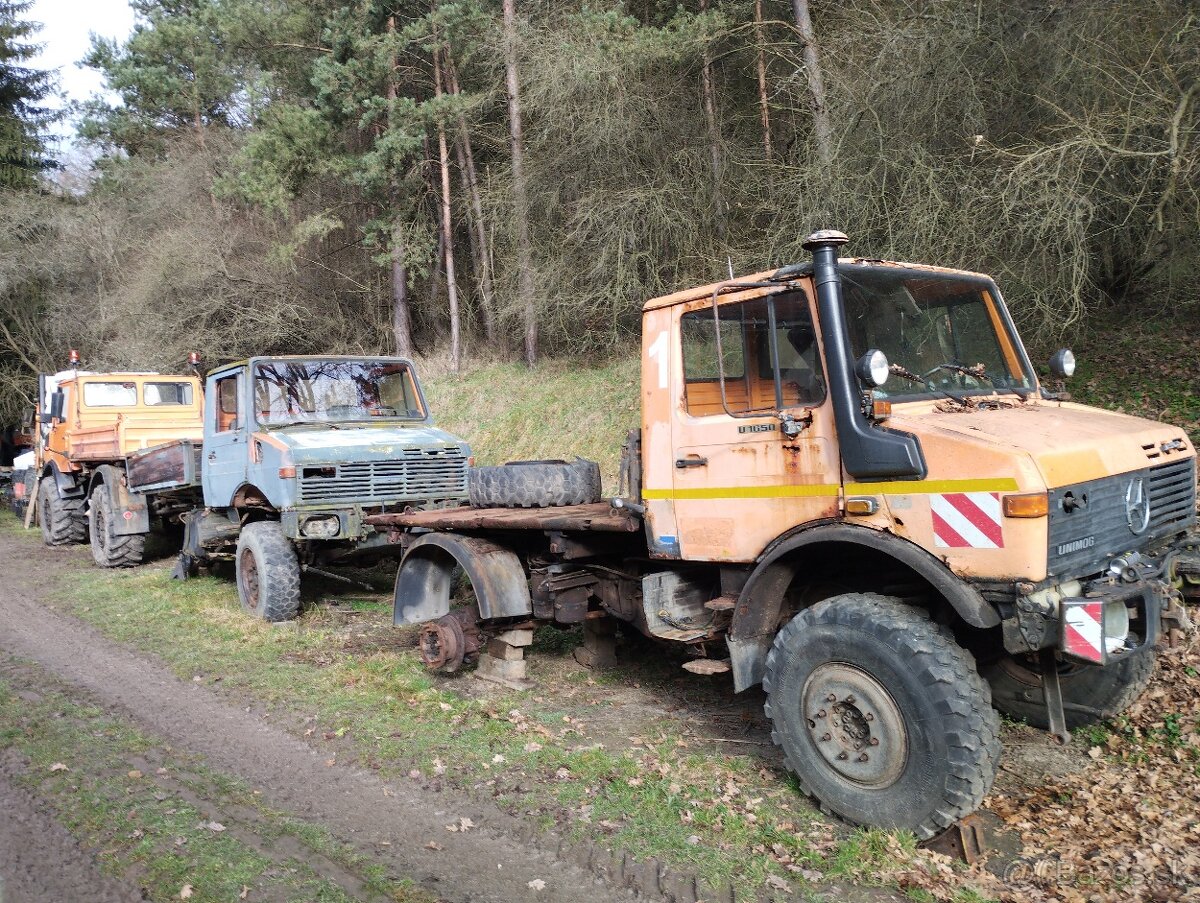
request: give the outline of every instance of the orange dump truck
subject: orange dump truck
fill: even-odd
[[[1186,621],[1180,601],[1200,588],[1200,536],[1196,531],[1196,451],[1181,428],[1083,406],[1038,379],[994,281],[982,274],[837,256],[846,236],[829,230],[809,237],[812,261],[650,300],[643,317],[642,428],[626,444],[622,497],[603,502],[580,464],[528,462],[474,470],[470,486],[473,507],[369,517],[407,547],[396,580],[394,622],[422,625],[420,651],[429,666],[449,671],[474,658],[485,675],[515,678],[529,628],[539,623],[584,624],[583,661],[612,662],[612,625],[621,624],[688,651],[688,671],[730,675],[737,692],[762,684],[774,739],[805,790],[829,810],[856,822],[909,829],[926,839],[976,809],[993,783],[1001,753],[997,710],[1050,729],[1066,741],[1069,729],[1115,714],[1141,694],[1154,668],[1156,648],[1177,638]],[[471,581],[474,599],[451,610],[457,568]],[[1058,381],[1073,371],[1073,357],[1060,351],[1050,365]]]
[[[200,439],[203,431],[201,383],[196,376],[171,376],[152,373],[85,373],[72,370],[41,377],[37,441],[37,513],[45,543],[53,545],[90,541],[96,563],[107,568],[139,565],[152,518],[169,518],[190,507],[190,501],[172,496],[159,497],[128,492],[125,460],[135,452],[176,440]]]

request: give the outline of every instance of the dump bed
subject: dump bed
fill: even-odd
[[[154,492],[200,486],[201,480],[201,463],[202,443],[190,439],[158,446],[130,455],[126,461],[127,482],[130,490],[137,492]]]

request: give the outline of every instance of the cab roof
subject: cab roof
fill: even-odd
[[[812,276],[812,262],[806,262],[786,266],[773,270],[768,270],[683,290],[648,300],[642,310],[649,311],[711,297],[715,291],[720,291],[725,287],[733,288],[742,283],[760,283],[775,282],[781,285]],[[974,278],[990,278],[984,273],[922,264],[866,258],[839,258],[839,267],[862,266],[906,268],[912,270],[957,275]]]

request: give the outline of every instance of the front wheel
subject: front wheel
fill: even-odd
[[[284,533],[281,524],[271,521],[262,521],[244,525],[239,536],[236,553],[236,580],[240,602],[246,612],[269,622],[280,622],[294,619],[298,613],[300,598],[300,567],[294,546]]]
[[[1141,650],[1105,667],[1061,662],[1058,667],[1064,712],[1068,729],[1074,729],[1116,716],[1129,707],[1145,690],[1154,672],[1157,655],[1151,650]],[[1000,712],[1041,729],[1049,729],[1049,720],[1042,687],[1042,680],[1036,659],[1024,656],[1007,656],[982,668],[982,673],[991,686],[993,703]]]
[[[978,674],[972,656],[955,642],[948,629],[932,623],[927,612],[890,597],[853,593],[829,598],[799,613],[774,639],[763,682],[767,695],[766,713],[773,723],[772,739],[784,750],[787,766],[825,810],[856,823],[913,831],[919,839],[927,839],[978,807],[994,781],[1000,752],[998,714],[992,709],[988,687]]]
[[[39,488],[37,502],[39,506],[38,513],[43,539],[46,545],[52,546],[83,543],[88,539],[88,518],[83,512],[84,498],[62,498],[52,476],[43,477]]]

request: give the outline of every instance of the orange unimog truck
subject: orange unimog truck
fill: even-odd
[[[95,562],[102,567],[128,567],[140,564],[153,517],[168,519],[191,507],[188,499],[130,493],[126,482],[126,459],[134,452],[177,440],[202,438],[203,429],[203,402],[199,377],[138,373],[87,373],[67,371],[41,379],[37,442],[37,514],[45,543],[49,545],[90,542]]]
[[[703,674],[730,672],[737,692],[762,684],[775,740],[804,789],[829,810],[855,822],[909,830],[926,839],[976,809],[992,785],[1001,753],[997,710],[1051,730],[1065,742],[1070,730],[1128,707],[1148,684],[1158,646],[1176,639],[1185,623],[1180,593],[1200,590],[1200,536],[1196,531],[1196,453],[1182,428],[1075,404],[1039,382],[995,283],[983,274],[836,255],[846,236],[830,230],[807,239],[813,261],[650,300],[643,316],[642,427],[626,445],[622,497],[606,502],[575,495],[566,506],[545,507],[564,476],[564,465],[529,462],[473,471],[470,508],[375,517],[408,546],[396,579],[394,621],[424,624],[419,648],[427,664],[447,671],[476,655],[489,674],[504,670],[487,659],[524,628],[542,622],[584,625],[583,660],[609,659],[608,625],[618,621],[694,655],[683,667]],[[455,569],[461,565],[472,585],[475,600],[450,612]],[[1074,369],[1070,352],[1058,352],[1050,366],[1059,381]]]

